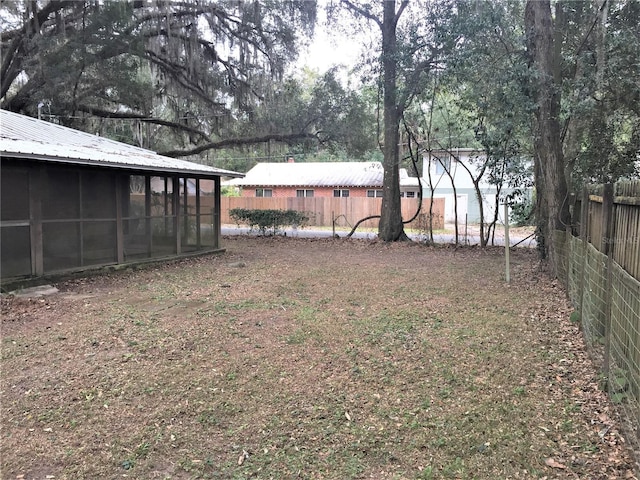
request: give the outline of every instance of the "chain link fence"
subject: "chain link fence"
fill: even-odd
[[[564,247],[557,250],[558,260],[564,263],[567,267],[565,280],[569,297],[580,316],[581,326],[591,355],[595,362],[601,364],[603,387],[607,389],[612,402],[617,406],[622,415],[627,440],[636,452],[640,452],[640,283],[615,262],[609,261],[607,256],[598,251],[593,245],[569,234]],[[565,232],[558,232],[557,237],[561,237]],[[611,269],[610,282],[608,270],[609,265]],[[561,243],[556,244],[559,248]]]
[[[602,384],[607,390],[612,401],[622,415],[627,441],[640,457],[640,280],[632,273],[638,271],[640,260],[640,249],[634,242],[639,242],[640,218],[639,200],[640,182],[634,183],[630,187],[624,185],[606,199],[605,189],[592,189],[583,197],[581,231],[579,237],[563,231],[556,231],[553,238],[556,255],[556,273],[565,284],[568,295],[580,318],[583,333],[592,357],[602,367]],[[597,247],[604,248],[604,253]]]
[[[640,283],[614,262],[612,269],[610,328],[609,349],[610,361],[608,385],[611,396],[614,403],[619,403],[632,423],[640,429],[640,290]],[[640,442],[640,431],[636,430],[637,435]]]

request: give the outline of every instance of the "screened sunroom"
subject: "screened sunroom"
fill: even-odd
[[[34,277],[97,266],[138,262],[220,250],[220,177],[238,177],[242,174],[158,155],[153,152],[88,134],[47,122],[0,110],[1,194],[0,254],[2,282],[27,277]]]

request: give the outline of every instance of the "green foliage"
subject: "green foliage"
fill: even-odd
[[[596,3],[584,2],[569,5],[563,3],[557,29],[565,47],[562,52],[562,97],[563,121],[565,125],[565,155],[570,170],[572,186],[576,192],[584,183],[606,183],[640,175],[637,162],[640,157],[640,65],[637,60],[640,54],[640,7],[637,1],[620,1],[609,3],[601,10]]]
[[[230,215],[238,224],[243,223],[247,224],[251,229],[256,228],[265,236],[269,230],[275,235],[283,226],[293,226],[297,227],[302,226],[310,219],[307,214],[295,210],[255,209],[238,208],[230,210]]]
[[[511,208],[510,217],[510,221],[517,226],[524,226],[535,225],[536,220],[535,217],[535,206],[533,198],[528,195],[523,195],[513,199],[510,203]]]
[[[238,197],[240,196],[240,192],[238,187],[232,186],[222,186],[221,189],[221,196],[230,197]]]
[[[580,312],[576,310],[577,311],[572,312],[570,316],[570,320],[572,323],[579,324],[581,321],[581,314]]]
[[[301,79],[291,77],[280,85],[274,85],[265,102],[257,106],[252,113],[240,127],[247,134],[256,130],[271,130],[277,125],[279,129],[285,132],[293,132],[304,130],[315,133],[316,138],[308,138],[289,144],[290,153],[307,153],[318,150],[318,142],[327,155],[344,155],[351,159],[360,158],[369,151],[376,149],[375,104],[366,92],[358,92],[345,88],[338,79],[336,70],[331,70],[322,75],[308,73]]]
[[[609,389],[611,393],[621,393],[629,389],[629,385],[628,376],[627,372],[623,369],[619,368],[615,368],[611,373],[609,380]]]
[[[614,368],[610,375],[608,383],[608,388],[611,400],[616,404],[624,403],[628,398],[628,391],[630,387],[628,379],[628,374],[624,369],[618,368]]]

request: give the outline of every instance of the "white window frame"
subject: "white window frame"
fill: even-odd
[[[452,159],[450,154],[445,154],[434,158],[435,166],[435,175],[444,175],[447,171],[451,172],[451,165]]]

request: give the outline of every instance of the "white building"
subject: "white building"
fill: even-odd
[[[500,192],[500,198],[497,200],[497,187],[489,182],[489,172],[485,171],[481,176],[481,171],[485,158],[483,152],[468,148],[459,148],[447,151],[431,151],[423,157],[424,198],[428,198],[433,194],[433,198],[445,198],[445,223],[451,223],[455,222],[455,197],[457,197],[458,224],[476,224],[480,222],[480,205],[473,179],[480,177],[478,184],[482,198],[485,222],[493,219],[496,202],[502,203],[505,195],[513,192],[513,188],[503,186]],[[503,222],[503,209],[499,207],[499,221]]]

